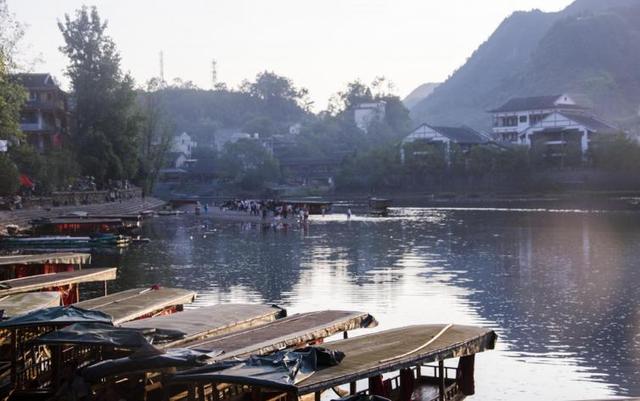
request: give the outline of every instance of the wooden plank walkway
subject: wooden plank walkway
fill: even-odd
[[[164,310],[166,308],[191,303],[196,298],[196,292],[189,290],[173,288],[162,288],[157,289],[147,288],[140,288],[128,290],[97,298],[76,303],[75,306],[85,309],[96,310],[109,314],[113,317],[113,323],[117,325],[125,322],[134,320],[147,315]]]
[[[76,271],[37,275],[4,281],[0,282],[0,297],[9,295],[42,290],[50,288],[89,282],[93,282],[113,280],[116,278],[116,274],[117,268],[90,268]]]
[[[30,220],[47,217],[54,218],[78,211],[83,211],[95,215],[104,215],[108,214],[115,215],[123,215],[140,213],[145,210],[157,209],[166,203],[162,200],[150,197],[146,197],[144,200],[140,198],[131,199],[120,202],[112,202],[95,204],[52,207],[48,210],[43,208],[34,208],[22,209],[11,211],[0,211],[0,232],[8,224],[15,224],[21,227],[27,227]]]
[[[215,350],[225,351],[221,358],[226,359],[238,356],[246,356],[252,354],[267,354],[279,350],[312,342],[329,337],[338,333],[360,328],[373,327],[377,325],[376,320],[368,313],[348,311],[325,310],[321,311],[297,314],[262,325],[226,335],[206,339],[184,344],[185,347],[208,352]]]
[[[189,341],[194,341],[200,338],[222,335],[237,331],[246,329],[273,321],[286,315],[286,311],[279,307],[267,305],[239,304],[221,304],[195,309],[191,309],[170,315],[139,320],[123,323],[122,327],[137,328],[153,328],[178,331],[185,333],[184,339],[161,345],[162,349],[179,345]]]

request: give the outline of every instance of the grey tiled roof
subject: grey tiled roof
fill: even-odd
[[[495,109],[489,111],[493,113],[535,110],[552,109],[585,109],[585,107],[578,105],[566,105],[556,106],[554,103],[563,95],[551,95],[547,96],[525,97],[512,98],[504,104]]]

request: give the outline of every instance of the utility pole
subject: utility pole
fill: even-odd
[[[160,78],[162,86],[165,86],[164,67],[164,62],[163,51],[160,51],[159,56],[160,77]]]
[[[212,87],[212,89],[215,89],[217,82],[217,61],[214,59],[212,59],[211,66],[211,77],[212,83],[211,81]]]

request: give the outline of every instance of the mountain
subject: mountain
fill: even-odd
[[[402,101],[407,108],[410,109],[418,103],[432,94],[436,87],[440,85],[439,83],[426,83],[419,86],[413,90],[410,94],[405,97]]]
[[[486,111],[502,104],[511,97],[544,95],[568,92],[587,97],[597,113],[626,127],[640,126],[638,115],[640,107],[640,0],[577,0],[560,13],[545,13],[538,10],[514,13],[503,22],[485,43],[480,46],[463,66],[429,96],[416,104],[410,111],[415,122],[458,125],[465,124],[480,129],[490,129],[491,119]]]

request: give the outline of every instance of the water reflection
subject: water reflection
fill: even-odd
[[[478,360],[478,399],[571,399],[604,397],[615,394],[640,394],[640,343],[636,284],[640,274],[634,265],[640,254],[640,218],[632,214],[603,214],[456,210],[396,209],[391,217],[382,219],[336,215],[315,218],[307,228],[291,227],[286,230],[263,229],[244,225],[207,223],[206,217],[183,216],[154,219],[145,229],[154,242],[126,253],[119,262],[122,266],[116,286],[120,289],[156,283],[199,290],[199,303],[236,302],[269,302],[283,304],[292,312],[326,308],[358,309],[372,312],[381,322],[379,329],[424,322],[452,322],[496,327],[500,335],[499,350],[483,354]]]

